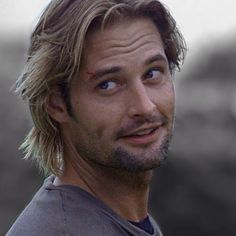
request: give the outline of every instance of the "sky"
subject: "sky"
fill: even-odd
[[[196,45],[203,42],[207,42],[218,37],[230,36],[234,32],[236,35],[236,19],[235,15],[236,9],[236,0],[163,0],[162,1],[170,11],[176,20],[179,27],[185,38],[188,45]],[[0,0],[0,33],[9,34],[21,32],[25,34],[30,34],[40,15],[45,6],[47,5],[50,0]]]

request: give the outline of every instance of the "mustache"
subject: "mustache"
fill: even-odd
[[[121,137],[126,136],[127,133],[131,132],[136,129],[144,125],[154,125],[156,124],[164,126],[168,124],[169,123],[169,119],[165,116],[151,116],[147,117],[138,117],[132,120],[133,121],[118,130],[117,135],[117,139]]]

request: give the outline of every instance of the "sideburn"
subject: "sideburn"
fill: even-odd
[[[65,102],[67,111],[70,117],[76,120],[76,118],[74,114],[71,101],[70,96],[70,87],[68,83],[69,82],[67,82],[63,80],[58,83],[59,89]]]

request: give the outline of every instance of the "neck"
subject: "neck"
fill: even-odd
[[[152,175],[152,171],[138,172],[121,171],[120,169],[109,168],[107,167],[99,166],[95,164],[89,164],[82,160],[79,164],[66,163],[63,174],[57,178],[55,184],[66,184],[79,186],[102,201],[107,205],[114,211],[119,215],[124,218],[131,221],[139,221],[143,219],[147,216],[147,206],[149,190],[149,184]]]

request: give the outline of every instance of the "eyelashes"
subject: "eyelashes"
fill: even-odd
[[[113,89],[117,87],[115,86],[118,86],[117,82],[112,80],[107,80],[105,81],[104,81],[98,84],[97,87],[98,88],[102,90],[111,90]]]
[[[104,93],[112,93],[116,91],[120,88],[127,83],[125,79],[121,78],[119,78],[120,76],[119,74],[116,79],[112,78],[103,80],[96,85],[96,89]],[[157,67],[149,69],[148,69],[141,78],[142,78],[144,84],[156,84],[160,83],[163,79],[163,70],[160,68],[155,68]],[[114,75],[113,77],[115,77]]]
[[[152,68],[150,69],[144,74],[143,79],[146,80],[150,80],[156,82],[161,78],[162,73],[160,69],[158,68]]]

